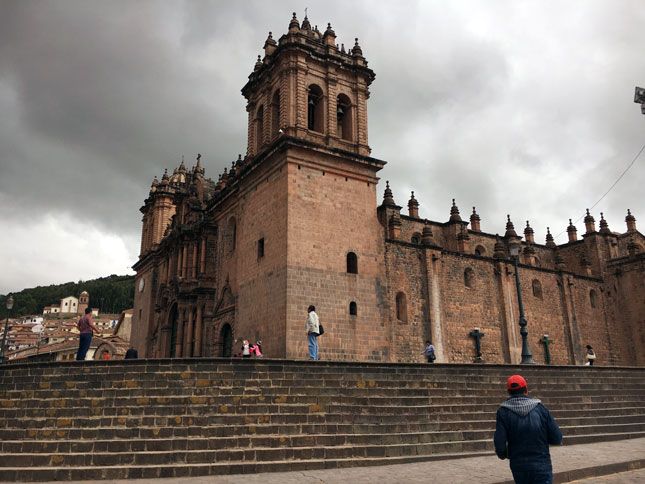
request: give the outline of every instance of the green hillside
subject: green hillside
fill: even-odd
[[[134,276],[125,276],[109,275],[111,276],[85,281],[71,282],[60,284],[23,289],[19,292],[13,293],[14,301],[14,306],[11,312],[11,317],[32,314],[41,314],[44,306],[55,305],[59,304],[60,299],[67,296],[78,296],[84,290],[90,294],[90,307],[99,308],[102,313],[118,313],[133,306],[134,288]],[[7,314],[5,302],[6,295],[1,295],[0,300],[0,317],[5,318]]]

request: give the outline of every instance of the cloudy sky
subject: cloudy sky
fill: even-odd
[[[130,272],[139,250],[141,206],[153,176],[177,165],[183,154],[190,163],[201,152],[208,175],[214,177],[246,148],[246,105],[240,92],[270,30],[276,39],[286,31],[293,10],[301,21],[307,5],[311,22],[322,28],[330,21],[340,42],[350,45],[357,36],[376,78],[369,103],[369,140],[374,157],[388,161],[378,192],[389,179],[397,202],[404,206],[412,189],[420,201],[420,216],[445,222],[454,196],[464,216],[476,204],[485,232],[503,232],[507,212],[519,228],[529,219],[541,243],[548,225],[557,236],[601,197],[645,144],[645,117],[633,100],[634,85],[645,85],[645,9],[641,0],[530,1],[311,1],[307,2],[257,1],[58,1],[1,0],[0,7],[0,293],[34,286]],[[609,194],[592,211],[598,221],[602,210],[612,229],[623,231],[626,208],[631,208],[642,230],[645,225],[645,153]]]

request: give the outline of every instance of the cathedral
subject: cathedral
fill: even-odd
[[[537,364],[584,364],[586,344],[594,347],[599,365],[645,365],[645,237],[637,230],[635,216],[627,209],[624,231],[612,231],[601,212],[597,231],[594,216],[587,210],[583,234],[569,221],[568,242],[557,246],[548,230],[545,243],[537,242],[529,222],[518,231],[508,216],[505,234],[485,233],[475,207],[464,216],[454,200],[446,203],[446,221],[422,219],[414,193],[410,194],[405,212],[386,182],[383,195],[377,192],[378,174],[386,162],[370,156],[367,103],[374,77],[357,39],[350,50],[338,45],[331,24],[322,32],[305,17],[301,24],[294,13],[286,33],[275,40],[270,32],[242,94],[248,102],[248,144],[246,152],[215,178],[207,177],[199,154],[191,169],[182,164],[153,181],[144,205],[140,257],[133,267],[137,274],[131,344],[145,357],[227,357],[237,352],[240,339],[261,340],[266,357],[298,359],[307,357],[305,323],[308,305],[315,305],[326,332],[319,339],[322,360],[421,362],[425,340],[434,343],[438,363],[519,363],[522,356],[522,328],[528,328],[527,343]]]

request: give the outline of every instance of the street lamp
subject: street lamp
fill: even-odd
[[[645,113],[645,89],[640,87],[636,87],[635,90],[634,102],[640,104],[641,104],[641,110],[644,115]]]
[[[5,363],[6,359],[6,343],[8,328],[9,313],[13,307],[14,303],[13,295],[9,295],[6,299],[6,303],[7,313],[4,329],[2,343],[2,356],[0,360],[0,363]]]
[[[522,339],[522,343],[521,364],[534,364],[533,358],[529,348],[528,339],[527,321],[525,316],[521,293],[521,288],[520,284],[518,263],[521,246],[518,240],[512,240],[509,245],[509,249],[514,265],[515,279],[519,310],[520,316],[519,320],[520,332]]]

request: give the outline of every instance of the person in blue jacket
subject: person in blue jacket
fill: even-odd
[[[528,389],[526,380],[521,375],[511,375],[507,381],[508,399],[502,403],[497,412],[494,439],[495,452],[500,459],[509,459],[511,471],[516,484],[552,484],[552,467],[549,449],[549,445],[562,445],[562,434],[557,424],[547,408],[539,400],[528,397]]]

